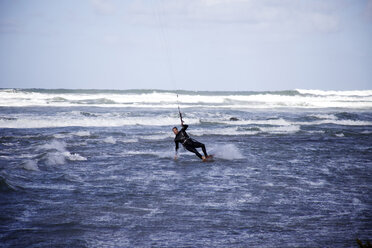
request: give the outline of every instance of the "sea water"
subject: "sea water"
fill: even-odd
[[[208,92],[149,90],[91,90],[1,89],[0,97],[0,247],[357,247],[356,238],[366,241],[372,238],[372,91],[334,91],[302,90],[263,92]],[[179,126],[178,105],[181,109],[190,136],[205,144],[209,153],[214,154],[215,162],[203,163],[193,154],[181,148],[178,160],[174,160],[175,148],[172,126]]]

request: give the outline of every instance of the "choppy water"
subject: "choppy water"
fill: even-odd
[[[179,161],[173,161],[174,149],[172,127],[179,124],[176,93],[171,91],[27,90],[8,90],[0,90],[0,242],[3,247],[357,247],[355,239],[370,240],[372,231],[371,196],[372,184],[372,91],[333,92],[327,91],[244,92],[180,92],[179,101],[191,136],[205,144],[209,152],[215,154],[216,160],[212,163],[201,163],[196,156],[181,149]]]

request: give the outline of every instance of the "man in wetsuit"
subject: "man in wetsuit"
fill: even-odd
[[[176,149],[175,147],[176,152],[175,159],[177,159],[179,144],[180,142],[184,147],[185,149],[196,154],[199,158],[205,161],[208,156],[206,150],[205,145],[189,137],[189,136],[186,132],[187,127],[189,126],[182,123],[182,129],[178,131],[177,127],[173,127],[173,131],[176,136],[174,140],[175,141]],[[204,155],[203,157],[196,149],[197,148],[202,148]]]

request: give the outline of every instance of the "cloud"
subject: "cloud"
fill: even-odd
[[[115,13],[115,8],[111,1],[109,0],[92,0],[93,7],[95,8],[96,13],[97,13],[101,15],[111,15]]]
[[[238,22],[256,30],[272,30],[292,32],[329,32],[336,31],[339,27],[339,18],[334,12],[334,7],[332,3],[326,4],[313,1],[310,5],[308,1],[286,0],[282,1],[264,0],[200,0],[201,5],[196,11],[198,18],[203,19],[203,18],[213,20],[218,22],[233,23]]]
[[[155,2],[152,7],[162,15],[168,26],[178,26],[196,25],[209,27],[215,24],[219,25],[224,24],[237,24],[248,28],[252,31],[273,31],[294,33],[303,32],[333,32],[339,30],[340,26],[340,18],[337,14],[337,8],[341,7],[344,0],[336,1],[331,0],[326,2],[317,0],[308,1],[288,0],[198,0],[163,0]],[[145,0],[138,0],[135,5],[132,5],[132,13],[136,13],[136,21],[142,18],[145,23],[150,21],[145,19],[147,14],[151,14],[151,10]]]

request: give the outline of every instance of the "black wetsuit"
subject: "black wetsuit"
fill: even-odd
[[[188,125],[184,125],[186,124],[182,125],[182,129],[179,131],[174,140],[175,141],[176,149],[176,153],[179,147],[179,143],[181,143],[184,147],[187,150],[194,153],[201,159],[202,159],[202,155],[195,149],[198,148],[202,148],[203,152],[206,158],[208,156],[206,150],[205,145],[189,137],[185,130],[188,128]]]

